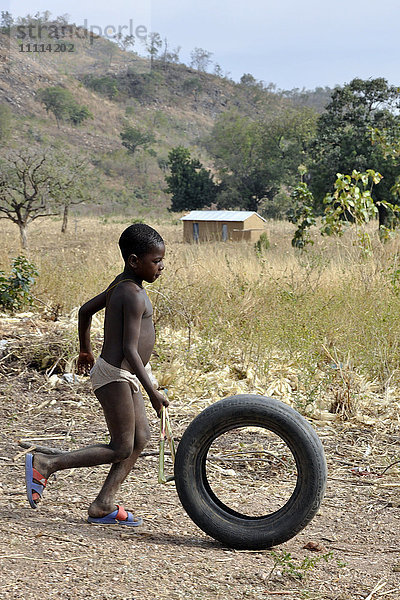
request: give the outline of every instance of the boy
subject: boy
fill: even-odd
[[[110,444],[99,444],[74,451],[53,456],[38,453],[26,455],[26,480],[28,500],[34,509],[41,498],[49,476],[58,470],[112,463],[111,469],[97,497],[88,508],[88,521],[92,523],[138,526],[143,520],[135,517],[121,506],[115,505],[115,497],[122,483],[132,469],[138,457],[149,440],[150,434],[143,398],[139,386],[141,382],[158,416],[163,406],[168,406],[168,400],[153,387],[148,363],[155,343],[155,333],[152,317],[152,306],[143,286],[143,281],[151,283],[160,276],[164,268],[163,261],[165,250],[163,239],[155,230],[144,224],[134,224],[127,228],[120,236],[119,245],[125,264],[124,270],[105,291],[89,301],[80,308],[78,325],[80,346],[78,362],[78,372],[90,372],[93,389],[103,409],[110,435]],[[100,357],[95,364],[90,343],[90,329],[92,315],[105,307],[104,341]]]

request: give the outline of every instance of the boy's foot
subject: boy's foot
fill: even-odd
[[[41,499],[45,488],[47,483],[47,479],[38,471],[33,467],[33,455],[30,453],[28,453],[25,458],[25,476],[27,496],[29,503],[32,508],[37,508],[37,504]]]
[[[48,479],[53,472],[49,467],[49,455],[44,454],[35,452],[32,461],[33,467],[47,479]]]
[[[126,511],[122,505],[117,505],[117,510],[114,511],[102,517],[93,517],[89,516],[87,520],[90,524],[111,525],[116,525],[131,526],[133,527],[142,525],[143,521],[142,517],[136,517],[130,512]]]

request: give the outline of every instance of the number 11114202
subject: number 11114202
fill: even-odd
[[[24,44],[19,44],[19,52],[35,53],[44,52],[74,52],[75,48],[73,43],[62,43],[48,44],[40,43],[42,44],[32,43],[28,43]]]

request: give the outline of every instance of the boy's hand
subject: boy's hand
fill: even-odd
[[[91,368],[93,367],[95,360],[94,356],[92,352],[84,352],[80,351],[77,362],[77,370],[78,374],[84,374],[88,375]]]
[[[151,395],[150,400],[153,407],[156,411],[158,417],[159,416],[160,417],[162,406],[168,407],[169,406],[169,402],[164,394],[156,390],[154,390],[154,391]]]

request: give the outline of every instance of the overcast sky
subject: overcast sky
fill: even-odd
[[[49,9],[54,16],[66,13],[80,26],[86,18],[89,25],[107,26],[128,25],[131,18],[135,25],[141,24],[167,38],[170,46],[182,46],[181,59],[188,64],[192,49],[199,46],[213,53],[213,61],[217,63],[237,81],[243,73],[249,73],[266,83],[273,82],[280,88],[285,89],[342,84],[356,77],[366,78],[383,76],[393,84],[400,84],[400,38],[399,34],[400,12],[400,0],[337,0],[325,3],[321,0],[228,0],[203,0],[196,6],[193,0],[98,0],[94,1],[76,0],[18,0],[12,1],[0,0],[1,10],[8,10],[15,16]]]

